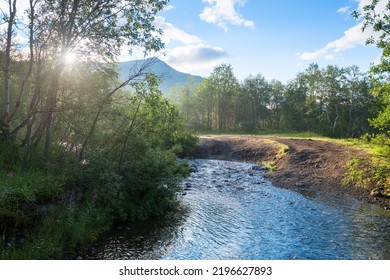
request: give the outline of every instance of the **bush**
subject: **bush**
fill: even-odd
[[[374,156],[370,158],[361,158],[353,156],[351,160],[346,164],[348,171],[343,180],[343,184],[348,185],[353,185],[367,189],[375,196],[383,196],[390,197],[390,166],[389,161]]]
[[[256,122],[252,121],[247,121],[243,122],[240,122],[239,125],[240,129],[241,129],[245,132],[254,132],[256,128]]]
[[[79,199],[87,201],[107,210],[115,221],[135,220],[144,220],[154,216],[161,216],[175,205],[175,193],[178,189],[179,182],[190,173],[187,163],[177,161],[176,154],[176,146],[169,150],[164,150],[155,147],[151,147],[146,140],[138,139],[133,139],[129,145],[127,156],[124,161],[120,163],[115,161],[109,153],[103,149],[97,150],[90,152],[86,155],[88,159],[87,163],[81,166],[78,172],[75,184],[82,188],[82,197]]]
[[[13,246],[5,248],[0,256],[4,259],[56,259],[63,258],[64,253],[72,254],[72,250],[95,240],[102,233],[108,230],[112,222],[108,213],[94,205],[86,204],[80,207],[74,203],[64,203],[53,208],[44,218],[41,222],[41,225],[30,232],[25,243],[20,246]]]
[[[157,90],[157,86],[153,83],[138,88],[145,91],[127,95],[128,99],[119,99],[106,107],[105,115],[91,129],[85,128],[86,124],[79,122],[81,127],[75,127],[71,139],[77,144],[89,134],[89,139],[85,143],[82,162],[76,156],[76,152],[65,145],[61,145],[63,139],[53,133],[53,141],[49,158],[43,158],[39,146],[28,153],[16,142],[0,144],[0,224],[7,241],[0,244],[1,258],[56,258],[80,245],[93,240],[115,222],[128,220],[135,221],[161,216],[178,205],[174,195],[179,189],[179,182],[189,174],[188,163],[176,159],[179,154],[184,156],[190,153],[197,143],[197,138],[184,129],[178,114],[174,107]],[[17,242],[17,234],[24,237],[19,240],[27,240],[21,244]]]
[[[20,169],[9,171],[0,171],[0,228],[4,229],[2,232],[4,239],[8,238],[13,235],[22,228],[27,226],[40,215],[36,205],[43,205],[58,200],[63,192],[63,186],[60,181],[50,174],[46,174],[40,171],[30,170],[24,171]]]

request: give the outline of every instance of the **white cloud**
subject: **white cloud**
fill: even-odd
[[[366,41],[371,37],[378,38],[378,34],[375,33],[371,27],[366,28],[364,32],[362,31],[363,23],[359,21],[356,25],[345,31],[343,36],[335,40],[328,43],[323,47],[314,51],[309,51],[301,53],[297,53],[300,60],[309,61],[320,59],[333,60],[342,58],[342,54],[346,51],[354,48],[360,45],[365,45]],[[362,12],[365,5],[371,4],[372,0],[360,0],[356,11]],[[380,0],[376,9],[376,12],[381,12],[385,10],[387,2],[387,0]],[[339,9],[339,12],[343,12],[349,10],[345,7]]]
[[[228,53],[221,48],[209,45],[197,36],[188,33],[170,23],[163,17],[157,16],[154,23],[156,27],[160,28],[163,32],[162,36],[162,40],[166,45],[164,50],[165,56],[161,57],[161,53],[154,53],[149,56],[157,56],[164,60],[177,70],[194,74],[204,74],[220,63],[224,58],[228,57]],[[134,49],[130,55],[127,47],[123,47],[120,57],[120,61],[124,61],[138,59],[142,59],[144,55],[142,49]]]
[[[386,0],[379,0],[379,1],[376,7],[376,12],[384,11],[386,7],[388,1]],[[363,12],[363,8],[367,5],[368,5],[372,4],[372,0],[360,0],[358,6],[357,11],[362,12]]]
[[[344,32],[344,36],[327,44],[325,48],[327,51],[332,52],[340,52],[353,48],[358,45],[364,45],[367,39],[373,33],[368,30],[365,32],[362,31],[363,25],[364,24],[360,23],[351,28]]]
[[[182,43],[185,44],[193,44],[200,43],[201,39],[195,35],[191,35],[180,29],[174,26],[172,23],[166,22],[165,18],[160,16],[155,17],[154,25],[158,28],[159,28],[163,30],[162,41],[167,44],[173,41],[177,41]]]
[[[298,54],[300,59],[303,60],[310,61],[318,59],[323,58],[327,60],[334,60],[343,56],[340,54],[345,51],[356,47],[360,45],[365,45],[366,40],[374,33],[368,29],[364,32],[362,31],[363,23],[358,23],[358,24],[344,32],[344,36],[328,43],[324,47],[314,51]]]
[[[176,8],[172,5],[168,5],[164,7],[163,10],[164,11],[169,11],[174,9]]]
[[[177,69],[181,71],[193,73],[195,71],[197,71],[212,68],[219,64],[223,58],[228,57],[228,53],[221,48],[215,47],[205,44],[201,44],[182,46],[177,47],[170,51],[166,59],[168,63]]]
[[[244,0],[201,0],[208,4],[200,15],[200,18],[204,21],[214,24],[222,28],[227,32],[228,30],[228,25],[242,26],[249,27],[254,27],[254,22],[250,20],[245,19],[237,12],[236,8],[244,5],[246,1]]]
[[[188,33],[168,22],[162,16],[157,16],[154,24],[163,30],[162,41],[167,44],[165,51],[167,55],[164,60],[179,71],[192,73],[207,70],[214,67],[221,62],[222,59],[228,56],[227,52],[221,48],[209,45],[197,36]],[[181,45],[171,48],[169,43],[178,43]]]
[[[344,6],[346,7],[342,7],[337,10],[337,13],[347,14],[351,13],[351,7],[349,6]]]

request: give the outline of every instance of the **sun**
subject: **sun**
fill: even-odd
[[[72,52],[68,52],[65,56],[65,63],[68,64],[73,64],[76,60],[77,59],[77,55],[76,54]]]

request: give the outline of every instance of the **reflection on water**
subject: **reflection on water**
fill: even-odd
[[[186,210],[160,221],[139,224],[114,231],[97,246],[97,251],[86,258],[96,259],[270,259],[390,259],[390,215],[385,211],[347,197],[338,197],[333,195],[314,193],[309,190],[299,193],[274,187],[262,177],[262,170],[256,165],[241,163],[211,160],[196,160],[191,163],[196,171],[183,184],[183,193],[178,196]]]

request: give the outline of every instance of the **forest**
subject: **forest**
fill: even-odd
[[[160,31],[151,24],[156,13],[162,9],[168,1],[83,1],[29,0],[26,19],[17,18],[17,0],[9,1],[9,12],[2,23],[6,28],[6,33],[1,42],[0,60],[3,67],[1,80],[0,161],[0,258],[35,259],[62,258],[77,246],[90,242],[117,222],[142,220],[163,215],[167,211],[175,208],[175,194],[179,183],[189,172],[187,164],[177,160],[178,155],[183,155],[195,145],[196,139],[184,127],[177,111],[158,89],[159,80],[152,75],[145,75],[148,63],[138,65],[133,69],[129,69],[129,76],[125,81],[119,80],[115,60],[122,48],[141,49],[147,53],[160,50],[163,46],[159,38]],[[19,44],[16,30],[23,30],[28,36],[26,44]]]
[[[248,132],[253,132],[265,130],[276,130],[309,131],[328,136],[341,138],[346,137],[358,137],[375,131],[369,120],[375,118],[381,109],[381,100],[370,93],[373,86],[368,74],[360,72],[356,66],[345,68],[330,65],[322,70],[317,64],[313,64],[285,85],[277,80],[267,81],[261,74],[247,77],[243,82],[239,82],[235,76],[231,65],[221,64],[214,69],[210,76],[203,80],[201,84],[197,85],[190,81],[185,85],[173,88],[170,93],[170,97],[177,105],[188,127],[195,130],[205,131],[220,130],[218,131],[241,130]]]
[[[190,81],[185,86],[172,89],[169,100],[158,90],[159,78],[147,73],[148,63],[142,64],[130,70],[127,80],[119,80],[115,62],[124,47],[130,52],[142,50],[145,55],[152,54],[165,48],[159,36],[164,32],[153,25],[154,17],[168,4],[167,0],[29,0],[23,19],[17,9],[20,0],[7,0],[8,10],[3,12],[0,60],[2,67],[0,84],[0,259],[54,259],[71,257],[74,249],[93,241],[115,224],[125,221],[138,221],[161,216],[178,207],[174,195],[179,189],[179,184],[191,171],[185,160],[177,160],[190,154],[198,142],[193,131],[242,131],[250,133],[272,130],[310,131],[333,137],[361,137],[364,141],[378,145],[380,151],[369,163],[356,161],[351,163],[352,183],[385,188],[390,188],[390,164],[385,160],[390,154],[389,38],[389,21],[380,23],[375,15],[375,5],[366,9],[365,22],[383,34],[376,43],[383,50],[382,61],[368,73],[363,73],[355,66],[344,68],[329,66],[323,69],[314,64],[285,85],[277,80],[267,81],[262,75],[250,76],[240,83],[229,64],[220,64],[199,86]],[[367,180],[374,176],[377,181]]]

